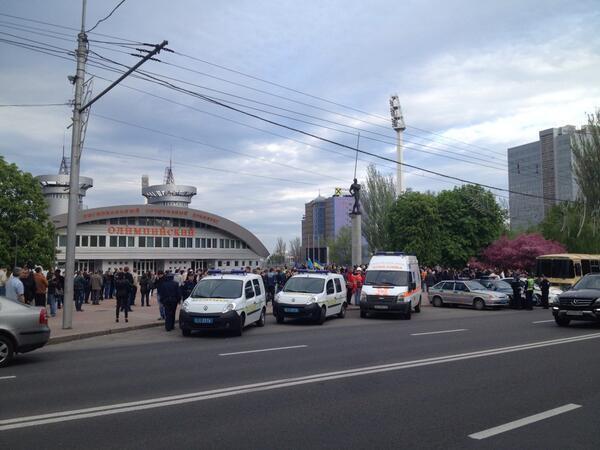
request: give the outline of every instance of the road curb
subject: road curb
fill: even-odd
[[[109,329],[87,332],[64,336],[55,337],[51,337],[48,343],[48,345],[58,344],[78,340],[112,334],[116,334],[126,332],[142,329],[164,326],[164,321],[136,325],[121,328]]]

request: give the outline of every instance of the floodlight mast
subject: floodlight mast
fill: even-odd
[[[406,128],[398,95],[396,94],[391,96],[389,101],[392,127],[397,133],[397,194],[399,197],[404,191],[403,166],[403,150],[402,133]]]

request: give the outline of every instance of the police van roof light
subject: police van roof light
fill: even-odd
[[[297,272],[300,273],[310,273],[323,274],[327,274],[331,272],[328,270],[324,270],[306,269],[298,269]]]

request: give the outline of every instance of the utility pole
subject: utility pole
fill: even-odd
[[[396,131],[397,135],[397,195],[400,196],[404,191],[403,166],[403,150],[402,133],[406,128],[398,95],[392,95],[389,102],[390,106],[391,119],[392,123],[392,128]]]
[[[74,297],[74,284],[77,224],[79,213],[79,202],[80,184],[79,179],[82,138],[82,113],[143,64],[164,49],[169,42],[163,41],[160,45],[155,45],[153,50],[148,52],[141,60],[123,74],[94,98],[82,106],[85,71],[85,67],[88,51],[87,45],[88,43],[85,28],[86,0],[82,0],[82,10],[81,29],[78,35],[77,62],[77,70],[74,78],[70,77],[75,82],[75,96],[73,108],[72,129],[71,161],[69,189],[67,228],[67,240],[65,260],[65,281],[63,311],[63,330],[72,328]]]
[[[75,96],[73,108],[72,125],[71,162],[68,205],[67,236],[65,263],[65,275],[62,329],[72,329],[72,321],[74,301],[74,279],[76,240],[76,233],[79,209],[79,195],[80,191],[79,180],[81,148],[81,103],[82,103],[86,61],[88,52],[87,45],[87,37],[85,30],[86,0],[83,0],[82,8],[81,27],[78,37],[77,60],[77,68],[74,81],[75,85]]]

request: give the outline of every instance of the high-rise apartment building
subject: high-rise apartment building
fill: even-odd
[[[514,147],[508,149],[509,190],[514,191],[509,194],[509,212],[511,229],[525,229],[541,222],[552,207],[562,201],[575,200],[578,194],[578,190],[573,171],[573,156],[571,148],[572,141],[586,131],[585,125],[580,131],[570,124],[559,128],[553,128],[540,131],[538,141]]]
[[[328,261],[327,246],[328,241],[335,238],[341,228],[345,226],[350,227],[351,223],[349,213],[351,212],[354,201],[354,197],[347,195],[332,196],[327,198],[320,196],[305,204],[305,214],[302,220],[302,246],[305,258],[309,258],[323,263]]]

